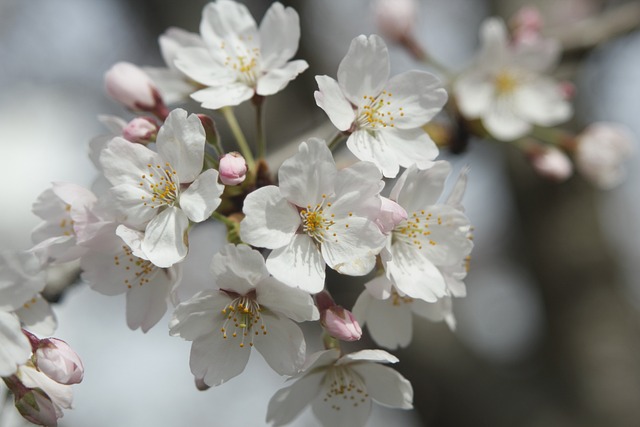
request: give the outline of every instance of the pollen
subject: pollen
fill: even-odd
[[[227,305],[222,311],[224,322],[220,330],[225,340],[228,336],[227,333],[229,324],[233,323],[231,338],[240,338],[239,346],[244,349],[246,337],[251,337],[248,345],[252,347],[254,338],[262,330],[264,335],[267,335],[267,328],[263,321],[261,314],[262,310],[259,304],[255,300],[255,293],[243,296],[238,296]]]

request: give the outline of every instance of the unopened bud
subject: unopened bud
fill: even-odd
[[[57,414],[55,406],[50,397],[43,391],[39,388],[35,388],[19,394],[15,394],[15,407],[24,418],[33,424],[45,426],[57,426]]]
[[[158,127],[156,123],[152,118],[146,117],[137,117],[130,121],[125,127],[122,132],[124,138],[131,142],[145,144],[154,141],[158,131]]]
[[[374,6],[374,12],[376,23],[382,34],[388,38],[397,42],[400,42],[412,33],[415,21],[417,10],[417,4],[415,0],[378,0]]]
[[[534,42],[541,38],[541,31],[543,24],[543,19],[538,9],[532,6],[524,6],[515,13],[510,20],[510,24],[512,28],[512,32],[513,42],[516,44],[524,44]]]
[[[79,383],[83,380],[84,368],[82,362],[76,352],[64,341],[54,338],[40,340],[38,348],[35,352],[35,364],[38,370],[42,372],[50,378],[58,383],[67,385]]]
[[[561,182],[567,180],[573,173],[573,166],[571,161],[565,153],[554,147],[549,147],[530,153],[529,155],[532,166],[537,173],[543,177],[554,181]]]
[[[241,183],[245,180],[247,171],[247,165],[244,157],[239,153],[235,152],[231,152],[226,154],[220,159],[219,166],[220,179],[223,184],[228,185],[236,185]]]
[[[408,215],[405,209],[396,202],[384,197],[380,197],[382,201],[381,205],[381,209],[379,214],[375,221],[376,224],[382,233],[387,234],[391,232],[398,224],[407,219]]]
[[[321,322],[329,334],[335,338],[345,341],[355,341],[360,339],[362,335],[362,331],[360,326],[356,319],[351,312],[338,305],[335,305],[321,313]]]
[[[104,78],[106,91],[110,97],[126,106],[128,109],[139,111],[147,111],[156,113],[160,110],[166,110],[158,91],[155,85],[146,73],[140,68],[133,64],[126,62],[119,62],[112,66],[105,74]]]

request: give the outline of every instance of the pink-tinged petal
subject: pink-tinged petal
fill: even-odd
[[[386,263],[386,271],[391,281],[395,284],[399,291],[410,297],[424,300],[428,302],[433,302],[447,294],[447,288],[442,274],[436,266],[428,259],[410,244],[400,243],[396,243],[392,248],[392,259]]]
[[[296,235],[287,246],[273,250],[267,259],[266,264],[268,270],[275,278],[289,286],[299,288],[310,293],[316,293],[322,290],[324,286],[325,272],[325,264],[320,252],[311,238],[306,235]]]
[[[242,35],[246,37],[251,36],[251,39],[259,39],[259,37],[256,23],[246,6],[238,2],[227,0],[218,0],[218,1],[207,4],[203,10],[202,19],[200,26],[200,32],[206,45],[211,49],[218,48],[222,39],[233,38]]]
[[[113,186],[125,184],[134,186],[138,186],[143,176],[149,173],[148,165],[164,165],[164,162],[158,154],[140,144],[130,142],[120,137],[116,137],[110,141],[100,155],[100,161],[105,176]]]
[[[148,224],[145,231],[145,236],[141,248],[152,263],[159,267],[166,268],[182,260],[187,254],[188,250],[186,233],[189,223],[187,216],[179,208],[173,207],[167,207]]]
[[[332,397],[325,399],[325,396],[332,391],[329,381],[325,381],[323,389],[316,397],[311,404],[313,413],[322,423],[323,427],[341,426],[358,427],[363,427],[368,423],[372,405],[370,397],[361,397],[357,403],[343,399],[342,395],[332,393]]]
[[[29,341],[26,336],[22,333],[20,322],[14,314],[3,311],[0,311],[0,340],[2,344],[0,347],[0,377],[8,377],[12,375],[17,371],[18,365],[22,365],[29,359],[32,349]]]
[[[188,300],[178,305],[175,310],[169,325],[171,336],[179,336],[183,339],[193,341],[199,338],[211,335],[219,335],[220,339],[223,339],[220,329],[224,323],[225,316],[221,314],[222,310],[231,302],[231,299],[226,293],[218,291],[205,291],[197,294]]]
[[[398,164],[403,167],[408,167],[414,164],[420,169],[430,168],[439,152],[438,148],[427,133],[421,128],[401,130],[387,129],[380,132],[381,136],[384,140],[389,150],[393,152]]]
[[[310,294],[300,289],[290,287],[280,282],[274,278],[270,277],[261,281],[257,286],[256,290],[257,300],[260,305],[289,318],[297,322],[319,320],[319,313]]]
[[[49,336],[53,335],[57,327],[57,319],[49,303],[39,294],[38,294],[15,312],[25,328],[32,332],[40,335]]]
[[[261,64],[264,69],[272,69],[281,67],[294,56],[298,48],[300,36],[300,26],[299,17],[296,11],[290,7],[285,8],[282,4],[276,2],[271,5],[260,24],[259,30],[261,45]]]
[[[175,282],[175,277],[170,270],[157,269],[156,273],[150,281],[146,283],[140,283],[132,286],[127,293],[126,302],[126,317],[128,327],[133,330],[139,328],[145,333],[160,321],[166,312],[168,295]]]
[[[215,209],[220,205],[221,201],[220,197],[225,187],[218,183],[218,171],[210,168],[198,176],[180,196],[180,206],[191,221],[196,222],[201,222],[209,218]]]
[[[240,236],[243,241],[254,246],[262,247],[273,249],[287,245],[294,236],[301,222],[300,216],[296,208],[283,198],[279,188],[275,186],[267,186],[258,189],[248,195],[244,201],[243,210],[245,217],[240,224]]]
[[[334,182],[337,172],[334,159],[324,140],[313,138],[299,145],[298,152],[292,157],[284,161],[278,173],[281,195],[290,202],[300,207],[306,208],[309,204],[313,208],[318,203],[322,203],[323,199],[332,195],[334,191]]]
[[[385,99],[389,102],[385,109],[389,111],[394,119],[392,123],[399,129],[410,129],[422,126],[430,120],[441,111],[447,100],[448,96],[439,79],[430,73],[414,70],[399,74],[390,79],[385,88],[387,92]]]
[[[176,109],[171,112],[158,132],[156,143],[157,150],[163,160],[169,163],[171,168],[176,172],[181,184],[193,182],[202,170],[204,158],[204,149],[206,137],[205,132],[200,120],[196,114],[187,115],[186,111],[182,109]],[[161,167],[165,167],[165,163],[160,163]]]
[[[339,65],[337,79],[342,90],[349,101],[356,106],[362,104],[365,96],[371,96],[375,98],[383,89],[388,80],[390,69],[389,54],[383,39],[376,35],[367,36],[361,35],[352,40],[348,52]]]
[[[367,391],[374,400],[382,405],[394,408],[408,409],[412,409],[413,395],[413,390],[409,381],[396,371],[389,367],[372,363],[354,364],[351,368],[362,377],[366,385]]]
[[[493,99],[494,91],[494,86],[491,77],[481,70],[472,70],[455,81],[454,88],[454,92],[457,105],[463,116],[469,119],[479,118],[484,112],[490,108]]]
[[[292,321],[286,318],[281,318],[270,313],[262,313],[262,319],[266,327],[265,330],[266,334],[260,333],[255,337],[254,344],[256,348],[261,354],[272,369],[281,375],[292,375],[297,373],[305,362],[306,346],[303,334],[300,328]]]
[[[279,68],[275,68],[270,70],[259,78],[257,82],[256,91],[257,95],[267,96],[272,95],[284,89],[290,81],[294,80],[297,76],[308,68],[308,63],[303,60],[296,60],[288,63]]]
[[[180,49],[177,55],[173,65],[192,80],[206,86],[223,86],[234,82],[236,78],[235,74],[230,70],[214,59],[210,52],[206,49],[198,47]]]
[[[386,351],[378,349],[367,349],[347,354],[339,359],[335,364],[338,365],[349,365],[355,362],[359,362],[363,361],[381,363],[397,363],[399,359]]]
[[[254,95],[254,90],[243,83],[236,82],[221,86],[215,86],[200,90],[192,94],[191,97],[195,100],[201,103],[201,107],[208,109],[219,109],[226,106],[236,106],[249,99]]]
[[[540,78],[533,82],[519,87],[513,92],[514,102],[514,107],[518,115],[526,120],[541,126],[553,126],[569,120],[573,111],[570,103],[565,100],[559,85],[551,79],[545,78]]]
[[[226,244],[219,252],[214,255],[211,266],[211,270],[214,280],[216,286],[221,289],[231,291],[241,295],[245,295],[255,289],[258,284],[269,276],[262,253],[252,249],[247,245],[238,245]]]
[[[531,131],[532,125],[527,121],[516,114],[512,98],[503,98],[497,98],[491,108],[482,115],[482,122],[487,131],[495,138],[502,141],[509,141],[517,139],[525,135]]]
[[[342,274],[357,276],[365,275],[374,268],[376,256],[384,246],[387,240],[375,223],[368,219],[355,216],[337,220],[330,229],[328,238],[324,241],[321,248],[323,257],[327,264],[333,269]]]
[[[390,194],[390,198],[398,202],[407,212],[410,215],[415,212],[419,212],[432,205],[436,204],[442,194],[445,182],[451,171],[451,166],[449,162],[445,161],[437,161],[430,169],[420,171],[415,167],[409,167],[402,175],[394,186]]]
[[[399,170],[399,164],[396,155],[396,151],[390,148],[384,139],[382,132],[370,132],[366,130],[359,130],[350,135],[347,141],[347,147],[357,158],[363,161],[368,161],[374,163],[382,172],[384,177],[393,178],[396,176]]]
[[[372,339],[380,346],[393,350],[399,347],[404,348],[410,344],[412,336],[412,312],[410,303],[405,302],[402,297],[395,295],[385,300],[379,300],[370,295],[368,291],[364,291],[358,299],[354,308],[354,314],[358,306],[358,321],[361,317],[366,320],[366,324]],[[397,298],[398,302],[393,301]]]
[[[248,345],[240,347],[238,340],[224,340],[221,333],[217,330],[208,335],[197,339],[192,344],[190,356],[190,365],[191,371],[195,377],[203,379],[206,384],[212,387],[220,385],[242,373],[249,359],[252,348]]]
[[[300,378],[288,387],[281,389],[270,399],[266,417],[266,421],[275,427],[289,424],[304,410],[321,391],[320,387],[324,377],[324,372],[313,372]]]
[[[317,106],[324,110],[335,127],[341,131],[345,131],[350,129],[356,117],[356,114],[352,104],[347,100],[340,87],[337,81],[325,75],[315,77],[319,90],[314,92],[314,96]]]
[[[5,251],[0,253],[0,311],[12,311],[18,309],[35,295],[44,289],[46,282],[45,274],[41,267],[40,261],[33,253],[24,251],[18,252],[13,252]]]

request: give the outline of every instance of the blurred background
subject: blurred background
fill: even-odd
[[[637,426],[640,422],[640,262],[640,158],[629,159],[627,180],[613,191],[601,192],[577,176],[560,185],[540,179],[520,153],[508,146],[474,139],[462,155],[441,154],[458,170],[470,164],[471,172],[464,204],[475,228],[471,270],[467,280],[468,298],[455,301],[456,331],[415,317],[413,344],[395,353],[401,361],[396,367],[413,383],[416,411],[406,412],[376,408],[370,425],[533,427],[604,426]],[[117,61],[162,66],[156,38],[170,25],[197,32],[204,1],[163,0],[91,2],[80,0],[1,0],[0,13],[0,181],[3,185],[0,250],[30,248],[30,231],[40,220],[30,213],[33,200],[54,181],[90,185],[97,175],[87,156],[88,140],[107,131],[97,120],[99,114],[131,115],[103,94],[103,73]],[[75,388],[75,409],[65,413],[61,426],[185,426],[264,425],[267,401],[284,384],[255,353],[245,374],[218,388],[198,393],[188,368],[189,343],[167,335],[166,319],[147,334],[130,331],[125,325],[124,297],[104,297],[82,285],[74,287],[56,308],[60,326],[56,335],[70,343],[82,357],[86,368],[85,381]],[[577,84],[576,115],[567,126],[577,132],[593,121],[618,121],[640,136],[640,2],[605,0],[535,0],[546,21],[545,32],[561,37],[567,48],[559,73]],[[282,1],[301,14],[302,38],[297,58],[307,59],[311,68],[266,103],[267,134],[270,145],[292,153],[305,134],[329,138],[333,132],[324,113],[314,103],[315,74],[334,76],[353,36],[376,32],[369,1],[365,0]],[[455,71],[468,65],[478,45],[478,29],[485,16],[509,16],[527,2],[519,0],[421,0],[416,36],[433,56]],[[223,242],[222,231],[208,224],[192,234],[192,249],[202,253],[202,263],[190,265],[185,285],[206,273],[211,255]],[[423,66],[399,48],[391,45],[392,74]],[[341,304],[350,307],[360,291],[359,286],[333,286]],[[253,115],[249,104],[236,110],[250,139],[253,131]],[[243,1],[259,21],[271,2],[265,0]],[[595,28],[603,25],[613,30],[594,41]],[[316,425],[308,413],[293,425]],[[11,425],[11,415],[3,409],[0,424]],[[220,124],[224,143],[226,127]]]

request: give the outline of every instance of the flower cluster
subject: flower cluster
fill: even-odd
[[[27,252],[2,254],[0,271],[0,375],[14,395],[21,414],[34,424],[53,425],[72,401],[68,385],[82,380],[82,362],[61,340],[36,338],[33,333],[52,335],[56,320],[42,296],[48,269],[66,265],[91,288],[105,295],[126,294],[126,324],[132,329],[150,330],[170,311],[169,334],[191,341],[190,368],[199,389],[219,386],[242,373],[254,347],[273,370],[293,381],[271,398],[266,421],[276,426],[291,423],[308,404],[322,425],[364,426],[374,401],[393,408],[410,409],[414,392],[408,380],[387,365],[399,360],[385,350],[365,349],[347,354],[339,342],[359,340],[365,330],[377,344],[391,350],[411,344],[413,314],[456,327],[452,308],[454,299],[466,296],[465,279],[473,246],[472,227],[462,204],[469,173],[465,168],[445,190],[453,166],[438,158],[440,147],[456,125],[468,132],[523,146],[538,171],[556,179],[570,175],[571,165],[563,151],[571,152],[585,176],[603,186],[612,186],[623,176],[619,164],[632,147],[624,131],[605,124],[594,125],[577,137],[546,128],[566,121],[573,111],[565,87],[547,75],[559,56],[559,44],[542,36],[535,11],[519,17],[512,40],[503,21],[491,19],[482,26],[482,47],[472,67],[456,76],[447,73],[448,84],[429,72],[413,70],[391,77],[388,47],[380,35],[360,36],[353,39],[334,77],[316,75],[315,101],[338,131],[330,142],[315,137],[299,142],[297,153],[283,162],[274,178],[268,169],[262,115],[265,98],[280,91],[309,66],[305,60],[294,60],[300,37],[299,16],[293,9],[274,2],[258,27],[245,5],[231,0],[217,0],[204,7],[199,35],[172,27],[159,38],[166,68],[141,68],[129,63],[117,63],[104,75],[107,93],[130,111],[132,118],[100,117],[110,132],[91,141],[90,156],[101,174],[94,192],[71,183],[55,183],[39,197],[32,209],[44,222],[33,231],[34,246]],[[188,239],[204,221],[220,221],[227,227],[227,244],[213,256],[207,281],[190,285],[194,296],[181,299],[182,267],[193,256]],[[397,4],[382,0],[376,12],[385,33],[423,59],[430,60],[411,35],[414,2],[402,1],[402,10],[384,13]],[[360,296],[351,311],[333,300],[326,266],[340,274],[364,278]],[[250,100],[256,109],[256,142],[249,144],[231,108]],[[315,321],[321,325],[325,350],[307,355],[307,338],[298,323]],[[167,107],[191,97],[212,115]],[[354,156],[348,167],[338,168],[333,154],[343,143]],[[223,118],[236,141],[222,141],[216,129]],[[431,121],[446,108],[448,120]]]

